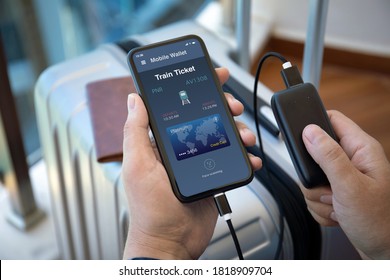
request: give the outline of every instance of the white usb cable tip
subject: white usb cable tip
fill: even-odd
[[[283,65],[283,69],[286,69],[292,67],[292,66],[291,62],[287,61],[288,62],[283,63],[282,67]]]

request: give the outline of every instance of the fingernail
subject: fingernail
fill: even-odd
[[[134,109],[135,105],[135,98],[133,94],[129,94],[128,97],[127,104],[128,108],[128,112],[132,111]]]
[[[330,215],[330,217],[333,221],[338,222],[338,220],[334,211],[332,211]]]
[[[256,136],[254,134],[249,128],[245,127],[246,128],[242,128],[241,131],[243,134],[247,134],[253,136],[251,135]]]
[[[228,95],[227,95],[231,102],[238,102],[240,101],[236,99],[233,95],[229,93]]]
[[[329,204],[331,205],[332,203],[332,195],[322,195],[321,197],[320,195],[320,200],[322,203]]]
[[[319,126],[311,124],[304,128],[303,133],[304,137],[312,143],[320,136],[324,133],[322,129]]]
[[[234,102],[238,103],[242,105],[242,102],[234,97]]]

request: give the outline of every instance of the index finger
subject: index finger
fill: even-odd
[[[229,78],[229,72],[227,68],[222,67],[220,68],[216,68],[215,70],[219,79],[219,80],[222,86]]]
[[[339,142],[343,149],[351,160],[356,153],[356,152],[363,147],[368,146],[368,144],[372,144],[376,143],[380,146],[375,139],[362,130],[357,124],[340,112],[331,109],[328,113],[329,118],[335,132],[335,133],[339,139]]]

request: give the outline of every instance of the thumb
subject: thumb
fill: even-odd
[[[302,134],[302,138],[307,150],[314,160],[321,168],[327,176],[330,183],[333,186],[340,182],[348,182],[350,177],[348,176],[354,176],[356,170],[350,161],[350,160],[340,145],[323,130],[319,126],[311,124],[305,127]]]
[[[123,149],[124,161],[130,160],[130,162],[138,162],[144,159],[149,160],[156,157],[155,156],[149,137],[148,118],[147,112],[142,100],[138,94],[133,93],[128,95],[127,105],[128,109],[128,114],[127,119],[124,126],[124,130]]]

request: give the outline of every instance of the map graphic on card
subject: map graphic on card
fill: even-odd
[[[191,121],[166,128],[169,136],[172,146],[176,156],[177,160],[181,160],[205,153],[225,147],[229,146],[230,143],[223,125],[219,114],[213,115]]]

